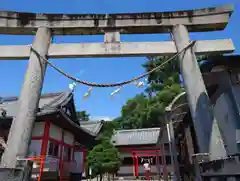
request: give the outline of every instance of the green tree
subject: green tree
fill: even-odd
[[[163,126],[164,122],[164,110],[167,105],[171,102],[174,97],[182,91],[181,85],[177,84],[173,84],[168,86],[167,86],[161,91],[157,92],[156,95],[150,98],[142,94],[137,96],[132,99],[128,100],[126,104],[122,107],[121,117],[119,119],[118,117],[119,124],[119,128],[124,129],[133,129],[146,128]]]
[[[179,65],[177,59],[176,59],[164,64],[161,68],[151,73],[148,77],[148,84],[150,85],[146,90],[146,91],[151,99],[152,96],[152,93],[155,93],[160,91],[163,90],[166,85],[177,84],[179,84],[180,80]],[[169,56],[162,56],[160,57],[148,57],[148,58],[147,62],[142,65],[145,69],[147,72],[158,66],[162,64],[170,58]]]
[[[88,112],[84,111],[79,111],[78,113],[77,111],[77,116],[80,122],[81,121],[89,121],[89,119],[90,115],[86,113]]]
[[[98,139],[103,142],[106,140],[110,141],[111,138],[114,132],[114,130],[118,129],[119,127],[119,122],[117,121],[108,121],[104,123],[103,128],[100,135]]]
[[[180,72],[179,63],[177,58],[175,58],[175,59],[166,63],[159,69],[155,71],[148,76],[148,84],[150,85],[146,90],[146,91],[150,96],[150,98],[152,93],[154,93],[158,92],[162,90],[167,86],[170,86],[174,84],[180,84]],[[142,66],[146,69],[144,70],[149,71],[158,66],[162,64],[170,58],[169,56],[161,56],[159,57],[148,57],[148,60]],[[207,60],[212,57],[209,55],[201,55],[203,56],[198,56],[196,57],[199,64],[200,66],[203,61]]]
[[[137,95],[133,98],[128,100],[122,108],[121,115],[117,120],[119,123],[121,129],[147,128],[152,127],[158,127],[164,125],[164,110],[167,105],[171,102],[173,98],[183,90],[180,85],[179,69],[177,60],[172,60],[164,65],[162,68],[152,73],[148,77],[148,81],[149,87],[145,90],[149,95],[141,94]],[[169,57],[166,56],[162,57],[151,58],[142,66],[148,71],[149,71],[165,62]]]
[[[173,100],[175,96],[183,91],[183,89],[181,85],[180,76],[179,64],[177,58],[165,64],[159,69],[151,73],[148,77],[148,86],[145,90],[147,95],[143,94],[137,95],[133,98],[128,100],[122,108],[121,115],[119,118],[115,119],[119,124],[119,129],[124,129],[145,128],[162,126],[164,123],[164,110],[167,105]],[[167,61],[171,57],[165,56],[159,57],[148,57],[147,62],[142,65],[147,72],[160,65]],[[202,62],[202,60],[207,60],[210,56],[198,56],[197,59],[200,65]]]
[[[103,175],[106,173],[114,174],[118,171],[121,164],[121,161],[119,153],[117,149],[113,146],[109,140],[104,140],[99,144],[94,147],[93,148],[88,154],[87,159],[87,163],[88,167],[92,169],[92,172],[93,176],[100,175],[100,181],[102,181]]]

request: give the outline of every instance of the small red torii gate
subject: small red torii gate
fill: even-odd
[[[149,150],[133,150],[132,152],[133,164],[134,170],[134,174],[137,178],[139,175],[138,169],[139,165],[138,158],[141,157],[156,157],[156,158],[158,162],[156,163],[160,164],[160,158],[161,154],[159,149],[153,149]],[[164,174],[168,173],[167,172],[165,164],[163,168]],[[161,170],[157,170],[159,171],[160,174],[161,172]],[[149,179],[147,178],[146,178],[147,180]],[[141,156],[140,154],[141,152]]]

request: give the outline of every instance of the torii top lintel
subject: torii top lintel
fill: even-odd
[[[233,5],[226,5],[217,7],[192,10],[169,12],[159,12],[139,13],[117,14],[41,14],[21,12],[0,11],[0,34],[8,34],[29,35],[34,34],[37,28],[42,26],[51,28],[54,35],[82,35],[103,34],[108,31],[118,31],[123,34],[136,34],[159,33],[168,33],[175,24],[182,24],[186,26],[190,32],[197,32],[208,31],[223,30],[226,26],[233,11]]]

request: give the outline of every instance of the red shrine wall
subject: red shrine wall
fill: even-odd
[[[31,143],[29,148],[30,154],[29,156],[43,156],[44,158],[43,164],[38,165],[40,174],[41,177],[42,173],[46,171],[51,172],[60,172],[60,180],[67,180],[70,171],[74,171],[75,173],[79,173],[83,172],[84,164],[85,150],[80,150],[82,149],[75,150],[75,142],[74,135],[71,133],[53,124],[49,121],[44,122],[36,122],[33,130]]]
[[[85,170],[85,166],[86,154],[87,150],[81,149],[75,149],[75,139],[73,134],[68,131],[61,128],[51,123],[51,121],[45,121],[43,122],[36,122],[33,129],[32,135],[32,139],[30,143],[29,150],[29,158],[34,159],[33,170],[33,175],[38,181],[37,176],[43,177],[42,176],[44,172],[51,173],[55,172],[57,176],[61,176],[61,180],[68,180],[66,179],[69,175],[69,171],[77,173],[83,173]],[[7,140],[9,129],[0,129],[0,136],[4,138],[6,143]],[[43,160],[41,165],[40,158]]]

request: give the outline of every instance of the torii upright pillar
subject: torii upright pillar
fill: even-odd
[[[226,157],[226,152],[222,138],[218,126],[217,122],[213,114],[207,92],[201,73],[195,54],[191,48],[186,49],[188,50],[182,52],[179,57],[180,69],[183,77],[184,85],[187,95],[189,105],[195,130],[197,139],[197,143],[199,148],[199,153],[205,153],[209,154],[209,159],[211,160],[220,159]],[[183,25],[175,25],[172,32],[175,44],[178,51],[180,51],[187,46],[190,42],[189,34],[187,28]]]
[[[1,168],[12,169],[16,168],[18,164],[17,158],[25,159],[28,155],[28,149],[31,138],[33,127],[35,122],[36,114],[38,110],[39,101],[46,69],[46,62],[39,57],[37,53],[32,50],[30,54],[29,62],[23,85],[18,103],[19,105],[17,114],[13,121],[9,134],[8,138],[7,147],[3,155],[1,162]],[[32,46],[40,55],[45,57],[47,55],[49,46],[51,42],[51,30],[47,28],[41,27],[37,30],[35,39]]]

